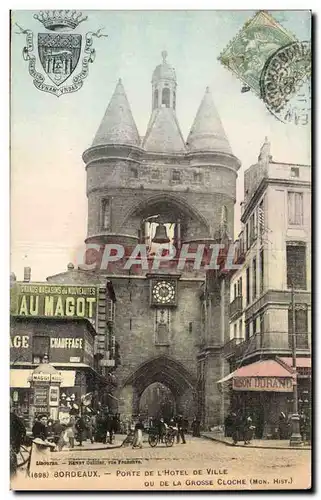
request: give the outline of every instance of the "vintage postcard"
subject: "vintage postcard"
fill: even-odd
[[[10,473],[12,490],[206,491],[237,490],[305,490],[311,488],[311,80],[311,11],[196,11],[18,10],[11,12],[11,236],[10,315]]]

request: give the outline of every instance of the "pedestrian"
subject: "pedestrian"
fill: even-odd
[[[77,432],[77,439],[79,442],[79,446],[81,446],[83,445],[83,441],[86,440],[86,435],[85,437],[86,431],[86,424],[84,419],[81,415],[76,422],[76,425],[75,425]]]
[[[251,416],[247,416],[245,419],[244,426],[244,443],[245,445],[250,444],[251,438],[252,440],[254,426],[252,424],[252,420]]]
[[[74,415],[70,415],[69,423],[67,425],[66,432],[65,430],[64,437],[64,441],[69,443],[70,448],[73,448],[75,444],[76,424],[76,419]]]
[[[239,415],[234,412],[232,412],[230,416],[230,421],[231,435],[233,442],[234,445],[236,445],[239,439],[239,430],[240,420]]]
[[[279,429],[279,438],[280,440],[284,440],[287,439],[288,435],[288,420],[284,412],[281,412],[279,416],[278,431]]]
[[[11,409],[10,414],[10,475],[13,476],[16,474],[18,463],[17,459],[17,455],[19,452],[21,446],[24,442],[26,435],[26,429],[24,424],[20,418],[16,415],[13,409]]]
[[[192,422],[191,426],[192,430],[192,436],[195,437],[200,437],[200,424],[199,420],[195,417]]]
[[[307,436],[306,427],[307,429],[306,420],[307,420],[305,415],[303,411],[301,411],[299,415],[299,419],[300,433],[302,437],[302,441],[305,442],[306,440],[306,434]]]
[[[87,424],[87,436],[90,440],[93,445],[94,441],[96,428],[96,417],[95,415],[91,415],[88,419]]]
[[[39,438],[43,440],[46,440],[48,435],[48,429],[47,424],[48,420],[46,415],[45,414],[41,414],[39,415],[38,415],[32,429],[33,438]]]
[[[60,452],[64,444],[63,435],[65,431],[65,427],[63,426],[59,420],[55,420],[52,426],[53,440],[53,441],[56,445],[56,449]]]
[[[143,434],[144,426],[142,421],[141,418],[139,418],[135,426],[134,437],[132,448],[142,448],[143,440]]]
[[[178,431],[178,427],[177,427],[175,422],[173,418],[171,418],[169,423],[169,427],[172,431],[174,436],[174,441],[176,437],[176,441],[177,441]]]
[[[185,423],[184,423],[182,415],[178,415],[177,420],[176,418],[176,423],[178,430],[177,443],[179,443],[181,438],[183,444],[186,444],[185,435]]]

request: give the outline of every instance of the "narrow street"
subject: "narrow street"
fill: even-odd
[[[40,490],[42,481],[41,473],[46,472],[46,488],[57,487],[57,479],[62,489],[87,488],[109,489],[113,490],[118,489],[166,490],[195,489],[219,490],[224,489],[285,489],[306,488],[310,487],[310,480],[306,473],[309,469],[310,450],[297,450],[251,449],[227,446],[210,440],[187,436],[187,444],[175,444],[171,449],[162,444],[153,449],[145,441],[142,449],[132,449],[131,446],[105,450],[84,450],[78,449],[51,454],[51,460],[55,462],[53,466],[38,465],[31,470],[32,478],[28,479],[29,486]],[[20,479],[24,479],[21,472]]]

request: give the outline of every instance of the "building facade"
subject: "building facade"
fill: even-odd
[[[244,186],[245,198],[242,211],[242,219],[243,229],[240,235],[239,262],[241,266],[231,277],[230,288],[230,340],[224,347],[225,356],[229,363],[231,372],[247,365],[250,374],[251,364],[265,360],[275,360],[286,367],[292,368],[293,319],[292,286],[294,290],[295,332],[298,373],[299,408],[302,410],[310,405],[311,389],[311,269],[311,166],[274,162],[270,154],[270,146],[266,138],[257,163],[245,171]],[[243,403],[252,406],[254,412],[261,412],[260,420],[265,422],[265,431],[268,435],[276,425],[277,419],[281,411],[287,414],[292,412],[292,385],[288,384],[288,392],[283,391],[282,387],[269,393],[263,389],[255,393],[235,392],[234,397],[242,397]],[[276,377],[282,368],[275,365],[271,372],[272,380],[268,383],[273,384],[273,369]]]

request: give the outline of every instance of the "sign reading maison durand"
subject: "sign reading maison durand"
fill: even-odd
[[[293,380],[291,376],[287,377],[233,377],[233,390],[240,391],[258,391],[281,392],[293,392]]]
[[[94,322],[96,318],[98,295],[98,289],[94,286],[59,285],[35,283],[31,284],[17,283],[14,288],[11,298],[12,304],[11,310],[15,314],[32,317],[63,317],[86,318]]]

